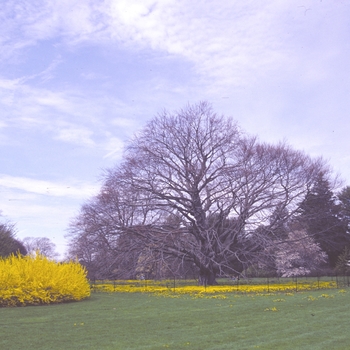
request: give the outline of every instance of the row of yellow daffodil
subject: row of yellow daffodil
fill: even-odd
[[[169,294],[170,292],[176,294],[210,294],[239,292],[242,293],[248,293],[289,292],[336,288],[337,287],[336,282],[332,281],[304,282],[293,282],[273,284],[260,284],[254,285],[250,284],[230,285],[203,286],[195,285],[182,285],[173,287],[170,283],[165,283],[150,281],[144,281],[141,283],[138,281],[128,281],[128,283],[116,281],[117,282],[105,282],[96,283],[91,286],[94,291],[111,292],[134,293],[139,292],[144,293]]]
[[[75,262],[61,263],[51,260],[39,254],[35,256],[11,256],[5,259],[0,259],[0,306],[19,306],[45,304],[84,299],[90,295],[90,286],[86,277],[86,271],[80,264]]]

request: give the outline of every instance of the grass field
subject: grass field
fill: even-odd
[[[190,296],[182,296],[171,298],[140,293],[93,293],[89,299],[78,302],[45,306],[0,309],[0,349],[17,350],[15,349],[56,350],[92,349],[96,350],[111,349],[195,349],[199,350],[210,349],[332,349],[350,349],[349,319],[350,303],[350,290],[334,290],[268,295],[240,295],[235,293],[197,298]]]

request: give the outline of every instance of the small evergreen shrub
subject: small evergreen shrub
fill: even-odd
[[[16,306],[37,305],[80,300],[86,298],[90,295],[90,287],[86,275],[86,271],[79,263],[71,261],[72,262],[61,263],[51,260],[40,254],[36,254],[36,256],[18,256],[12,255],[4,259],[0,259],[0,306]]]

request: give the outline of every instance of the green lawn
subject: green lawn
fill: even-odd
[[[58,305],[0,309],[0,349],[14,350],[18,349],[55,350],[92,349],[96,350],[111,349],[199,349],[231,349],[318,349],[350,349],[349,315],[350,309],[350,289],[345,293],[334,290],[299,293],[288,295],[282,294],[262,296],[254,296],[227,294],[227,299],[213,299],[184,297],[176,298],[168,298],[145,294],[131,293],[119,294],[95,293],[86,301]]]

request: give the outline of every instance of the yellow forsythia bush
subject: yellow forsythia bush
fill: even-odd
[[[12,255],[4,259],[0,259],[0,306],[18,306],[48,304],[79,300],[86,298],[90,295],[90,286],[86,277],[86,270],[77,262],[72,262],[59,263],[49,259],[44,256],[38,254],[35,256],[18,256]]]

